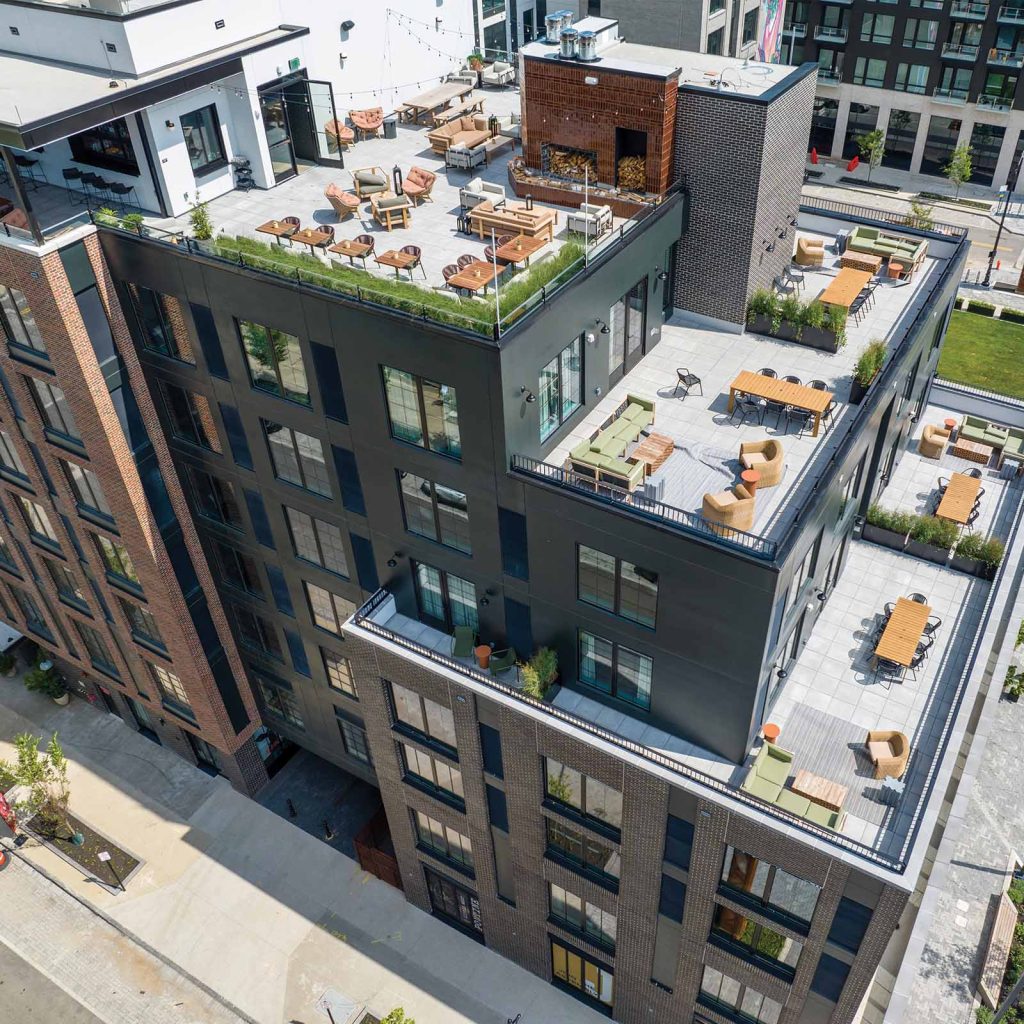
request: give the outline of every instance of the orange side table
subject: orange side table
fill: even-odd
[[[762,734],[767,741],[773,743],[777,742],[781,732],[780,726],[774,723],[768,722],[762,728]]]
[[[740,475],[744,485],[752,498],[755,494],[760,480],[760,474],[758,470],[754,469],[749,469],[743,471]]]
[[[480,668],[485,669],[489,667],[489,662],[492,650],[489,645],[483,644],[478,646],[474,649],[474,653],[477,659]]]

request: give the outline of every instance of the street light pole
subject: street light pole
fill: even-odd
[[[1006,185],[1007,194],[993,247],[989,254],[988,266],[983,283],[985,287],[989,287],[993,269],[1012,195],[1016,187],[1021,168],[1024,150],[1014,160]]]

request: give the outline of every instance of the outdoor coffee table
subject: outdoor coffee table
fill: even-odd
[[[674,451],[674,443],[673,439],[664,435],[653,433],[643,439],[634,450],[630,453],[629,458],[639,462],[644,462],[646,467],[646,476],[656,472]]]
[[[410,277],[412,276],[411,269],[413,265],[417,262],[418,257],[414,255],[393,250],[388,251],[373,258],[378,265],[382,265],[394,268],[396,279],[399,277],[399,271],[403,269],[410,271]]]
[[[331,240],[333,236],[331,232],[315,229],[303,229],[294,233],[290,236],[291,241],[309,245],[312,251],[316,246],[322,245]]]
[[[548,244],[546,239],[539,237],[531,237],[520,234],[511,241],[496,249],[495,253],[498,259],[518,266],[521,263],[528,266],[530,257],[538,252]]]
[[[341,254],[347,256],[352,264],[357,257],[362,260],[365,268],[366,257],[372,250],[372,244],[358,242],[353,240],[343,240],[329,247],[328,252]]]
[[[840,262],[841,266],[869,272],[875,274],[879,273],[883,261],[880,256],[857,252],[848,249],[842,256]]]
[[[994,451],[993,447],[982,443],[968,440],[961,437],[953,444],[950,453],[966,460],[984,465],[988,464]]]
[[[296,226],[281,220],[272,220],[261,225],[256,228],[256,232],[270,234],[278,239],[287,238],[291,238],[296,231]]]
[[[830,780],[814,774],[804,769],[799,769],[791,786],[793,791],[820,805],[834,811],[840,811],[848,794],[848,788]]]
[[[514,139],[510,136],[495,135],[483,145],[485,157],[485,161],[488,165],[492,158],[506,148],[513,148],[514,144]]]
[[[490,263],[478,260],[468,265],[462,270],[448,279],[447,284],[454,288],[466,289],[474,293],[480,289],[486,290],[488,285],[492,283],[500,272],[500,268],[496,268]]]

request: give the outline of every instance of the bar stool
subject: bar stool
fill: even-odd
[[[120,197],[122,206],[130,206],[137,210],[142,210],[139,204],[135,186],[117,182],[111,182],[108,187],[111,194],[115,197]],[[131,197],[134,201],[128,203],[124,197]]]
[[[80,186],[83,175],[80,169],[73,167],[62,168],[62,173],[69,201],[74,205],[82,205],[86,201],[84,196],[82,187],[72,188],[72,182],[78,182]]]

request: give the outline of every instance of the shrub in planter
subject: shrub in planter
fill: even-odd
[[[558,676],[558,664],[557,653],[551,648],[543,647],[538,649],[528,662],[520,666],[520,675],[523,685],[523,690],[526,694],[539,700],[545,699],[548,689]]]
[[[910,513],[885,509],[874,503],[868,511],[862,537],[867,540],[895,550],[903,550],[907,535],[913,527],[917,517]]]
[[[25,675],[24,682],[27,690],[42,694],[56,700],[65,696],[66,690],[63,680],[53,669],[43,669],[36,666]]]
[[[967,303],[967,310],[979,314],[990,317],[994,316],[995,308],[993,304],[983,301],[971,299]]]
[[[907,553],[941,564],[945,564],[949,551],[957,541],[957,528],[955,523],[935,516],[920,516],[915,518],[907,544]]]
[[[803,322],[803,306],[798,298],[794,295],[789,295],[780,300],[777,313],[783,322],[788,322],[794,329],[794,337],[799,338]]]
[[[747,324],[752,327],[756,322],[771,323],[777,312],[779,303],[777,297],[773,291],[766,289],[758,289],[751,295],[747,309]]]
[[[1000,313],[999,319],[1009,321],[1015,323],[1024,323],[1024,311],[1018,310],[1008,307],[1003,307]]]
[[[864,348],[858,357],[854,370],[850,402],[854,404],[860,404],[870,385],[878,374],[884,363],[888,347],[883,339],[874,339]]]
[[[997,569],[1003,558],[1004,548],[1002,541],[997,538],[986,538],[973,534],[966,534],[957,542],[952,561],[953,568],[987,579],[993,578]]]

